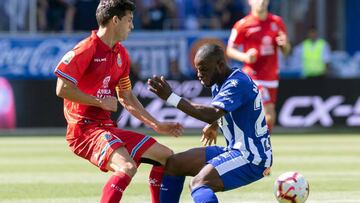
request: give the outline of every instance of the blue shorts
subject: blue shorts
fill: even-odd
[[[229,149],[224,147],[214,146],[206,147],[206,162],[212,165],[216,169],[220,176],[223,182],[225,191],[241,187],[256,181],[264,177],[263,173],[266,168],[262,166],[255,165],[249,162],[243,155],[239,150]]]

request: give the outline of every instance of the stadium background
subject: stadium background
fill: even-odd
[[[62,101],[54,95],[55,78],[53,71],[61,57],[81,39],[88,35],[89,31],[97,27],[94,15],[89,15],[95,11],[98,0],[5,0],[0,2],[0,76],[9,82],[13,90],[14,101],[11,100],[11,93],[6,90],[5,80],[1,84],[0,96],[3,128],[60,127],[65,125],[62,113]],[[310,80],[302,77],[299,56],[293,53],[287,58],[280,56],[281,64],[280,68],[281,82],[277,109],[279,127],[305,129],[323,127],[348,127],[359,129],[360,125],[360,50],[360,27],[355,14],[360,12],[359,0],[303,0],[299,1],[273,0],[270,4],[270,11],[282,16],[287,26],[291,42],[294,48],[306,37],[307,29],[311,26],[316,26],[320,36],[328,41],[332,50],[329,78],[321,80]],[[129,50],[132,61],[132,77],[135,89],[149,111],[154,112],[161,110],[164,119],[181,121],[187,128],[200,128],[203,124],[186,117],[181,113],[176,113],[147,91],[143,81],[154,74],[160,74],[177,81],[178,93],[191,99],[205,99],[210,95],[197,84],[191,61],[196,47],[207,41],[213,41],[225,46],[231,27],[236,20],[248,13],[247,0],[223,0],[219,1],[209,0],[198,1],[176,0],[165,1],[159,0],[136,1],[138,10],[135,14],[135,30],[124,44]],[[135,119],[120,120],[121,127],[139,127]],[[233,66],[241,67],[241,64],[230,61]],[[121,112],[123,118],[128,118],[125,112]],[[193,92],[180,92],[186,89]],[[113,119],[120,118],[118,113]]]
[[[81,39],[87,36],[90,30],[96,28],[95,11],[98,0],[1,0],[0,5],[0,173],[0,202],[96,202],[108,174],[100,174],[97,169],[69,153],[64,139],[65,125],[62,109],[62,102],[55,94],[56,77],[52,73],[60,58]],[[274,202],[271,186],[275,177],[286,170],[299,170],[309,179],[311,187],[310,202],[360,203],[360,173],[359,151],[360,139],[360,23],[357,18],[360,11],[360,0],[270,0],[270,11],[282,16],[288,28],[291,44],[295,47],[304,39],[308,28],[315,24],[320,36],[328,41],[332,50],[330,77],[319,79],[303,78],[298,59],[293,52],[288,58],[281,57],[279,100],[277,107],[278,119],[273,138],[275,163],[272,177],[248,187],[219,196],[225,202],[235,202],[240,199],[244,202]],[[134,91],[148,110],[159,118],[179,121],[191,130],[185,135],[198,135],[203,124],[166,105],[147,91],[144,81],[153,74],[162,74],[172,81],[177,93],[194,101],[209,102],[209,92],[200,85],[194,76],[194,71],[191,65],[194,50],[204,42],[210,41],[225,45],[233,22],[248,13],[247,0],[136,0],[138,10],[135,14],[135,29],[124,44],[129,50],[132,61],[132,79]],[[140,169],[138,177],[125,196],[125,202],[148,202],[146,179],[148,168]],[[162,142],[173,148],[176,152],[200,145],[196,136],[186,136],[178,141],[168,138],[156,137]],[[121,111],[113,115],[121,127],[142,130],[140,123],[125,112]],[[183,202],[190,202],[188,191],[184,188]],[[228,61],[235,66],[242,66],[232,61]],[[153,133],[147,129],[143,132]]]

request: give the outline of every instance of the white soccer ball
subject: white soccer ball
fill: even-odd
[[[274,186],[274,190],[275,196],[279,203],[303,203],[307,200],[309,193],[309,185],[307,181],[305,180],[304,176],[297,172],[288,172],[281,174],[276,180]]]

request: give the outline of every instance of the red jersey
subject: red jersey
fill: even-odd
[[[130,63],[129,57],[125,48],[120,43],[116,43],[113,48],[109,48],[96,34],[94,30],[91,35],[79,43],[62,58],[55,71],[55,74],[59,77],[65,78],[75,84],[84,93],[101,98],[109,97],[115,95],[115,87],[123,85],[131,85],[129,84],[125,84],[121,81],[129,81]],[[64,113],[68,124],[76,124],[86,121],[84,120],[97,121],[101,121],[110,120],[111,112],[102,109],[98,107],[81,104],[64,99]]]
[[[228,46],[236,48],[243,44],[243,51],[245,52],[251,48],[257,49],[257,59],[255,63],[251,64],[244,64],[243,70],[255,80],[266,81],[271,83],[269,84],[277,84],[278,77],[278,51],[277,47],[276,38],[280,30],[286,33],[286,28],[281,18],[278,16],[269,13],[266,19],[262,21],[255,16],[251,14],[236,22],[232,30],[231,35],[228,42]]]

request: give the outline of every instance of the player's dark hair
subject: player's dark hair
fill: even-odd
[[[204,60],[205,59],[210,58],[220,60],[225,60],[224,55],[224,51],[222,47],[216,44],[206,44],[202,46],[198,49],[197,56]]]
[[[97,8],[96,13],[96,18],[99,26],[104,26],[108,23],[110,19],[116,16],[120,19],[124,16],[126,15],[126,11],[134,11],[136,7],[135,8],[135,4],[132,1],[128,0],[101,0]]]

